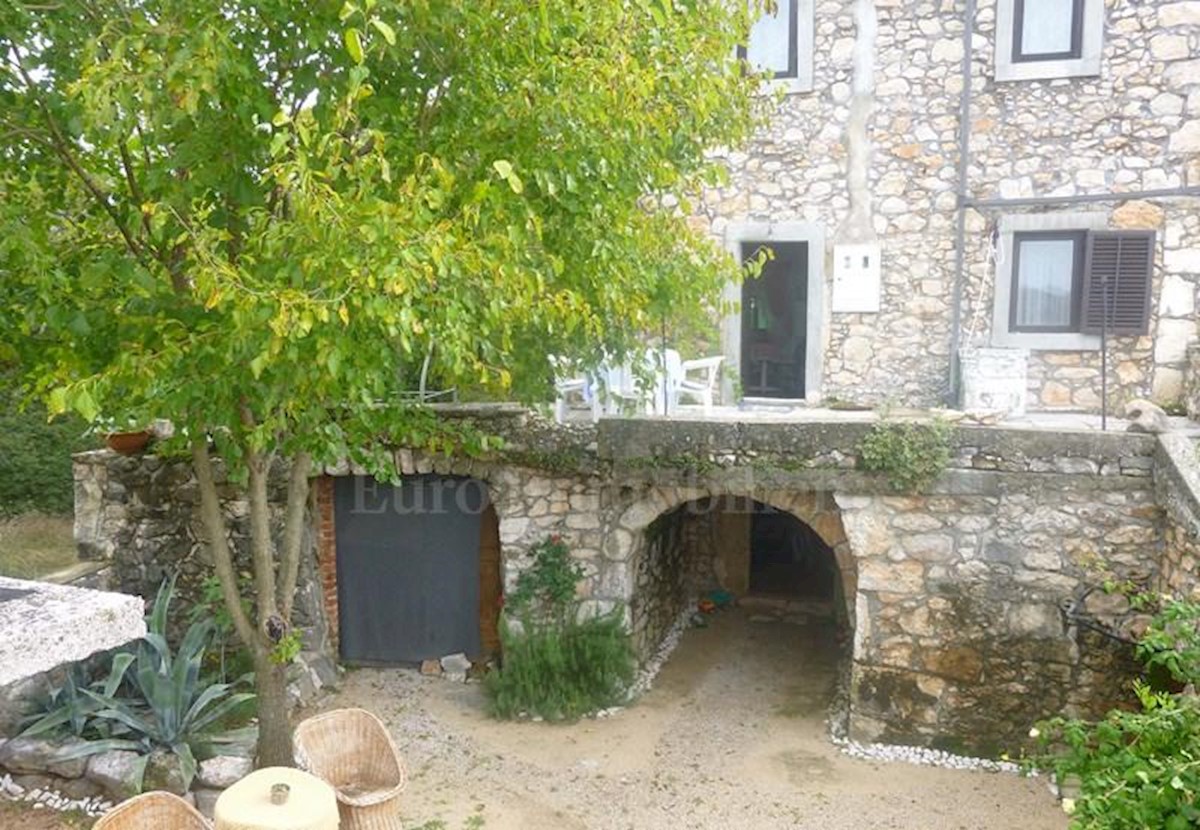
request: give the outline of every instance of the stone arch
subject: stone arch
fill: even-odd
[[[854,632],[856,620],[857,570],[852,550],[843,525],[841,511],[831,491],[796,491],[730,484],[725,486],[694,487],[656,486],[637,492],[618,508],[613,526],[606,541],[606,555],[628,562],[629,576],[625,600],[637,617],[639,581],[645,578],[643,564],[655,543],[651,529],[664,517],[686,505],[709,500],[742,499],[768,506],[794,517],[808,527],[832,553],[838,577],[835,581],[835,610],[840,626],[847,632]],[[632,618],[635,640],[640,652],[652,651],[658,643],[640,640],[640,620]]]

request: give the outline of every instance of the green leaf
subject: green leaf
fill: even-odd
[[[73,406],[76,412],[86,421],[90,423],[96,419],[99,413],[99,409],[90,391],[86,388],[82,388],[74,395]]]
[[[370,21],[372,25],[381,34],[388,45],[394,46],[396,42],[396,38],[395,33],[392,27],[377,17],[373,17]]]
[[[492,166],[500,177],[501,178],[507,180],[513,173],[512,163],[504,159],[499,159],[494,161]]]
[[[348,53],[355,64],[362,64],[364,60],[364,53],[360,33],[358,29],[352,27],[345,30],[343,34],[344,42]]]
[[[48,411],[51,416],[59,415],[64,413],[68,410],[67,393],[66,387],[57,387],[50,392],[47,405]]]

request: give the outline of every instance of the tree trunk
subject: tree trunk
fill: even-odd
[[[291,725],[289,721],[286,682],[287,667],[272,660],[269,654],[255,657],[256,685],[259,728],[256,767],[282,766],[290,767],[295,766]]]

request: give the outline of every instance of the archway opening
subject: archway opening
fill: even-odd
[[[847,671],[854,610],[846,599],[855,595],[856,576],[834,500],[811,494],[777,500],[780,507],[748,496],[718,495],[687,501],[663,512],[645,527],[644,537],[634,546],[630,613],[635,646],[646,667],[663,670],[656,683],[672,687],[720,713],[760,717],[769,727],[792,728],[793,718],[805,719],[809,726],[820,729]],[[728,601],[723,609],[704,614],[699,601],[716,597]],[[663,657],[679,632],[678,650],[663,663]]]
[[[719,495],[687,501],[662,513],[646,527],[642,542],[635,547],[630,612],[635,645],[643,659],[656,653],[666,634],[697,610],[698,601],[715,594],[731,597],[735,606],[829,624],[829,637],[842,647],[849,642],[854,610],[846,598],[854,595],[856,578],[836,507],[828,500],[811,499],[803,521],[796,513],[746,496]]]
[[[833,551],[814,529],[795,516],[755,501],[749,521],[749,554],[748,595],[784,599],[802,599],[833,602],[836,596],[837,567]]]

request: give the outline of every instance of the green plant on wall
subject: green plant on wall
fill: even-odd
[[[885,474],[891,487],[899,492],[919,492],[924,490],[943,472],[950,460],[950,441],[952,426],[940,418],[927,422],[882,422],[874,425],[858,445],[859,467],[863,470]]]
[[[1079,796],[1064,799],[1063,808],[1072,815],[1071,830],[1138,830],[1145,828],[1184,830],[1200,826],[1200,704],[1192,691],[1200,676],[1200,603],[1169,601],[1154,619],[1138,646],[1138,655],[1150,669],[1165,668],[1184,693],[1157,690],[1141,679],[1133,684],[1139,706],[1135,711],[1114,710],[1098,723],[1057,718],[1039,724],[1029,734],[1038,741],[1038,753],[1028,766],[1053,771],[1060,781],[1078,781]]]
[[[561,537],[551,536],[531,549],[532,563],[519,576],[514,590],[506,598],[501,630],[503,666],[489,674],[484,682],[493,715],[502,718],[533,716],[549,720],[571,720],[624,701],[635,674],[635,659],[620,606],[602,615],[581,615],[575,592],[584,572]]]

